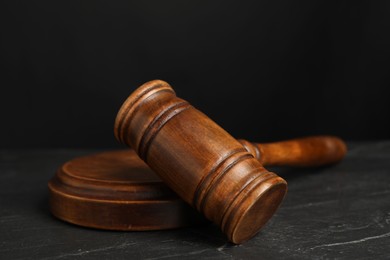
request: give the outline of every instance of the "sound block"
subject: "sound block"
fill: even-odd
[[[82,226],[110,230],[135,231],[173,229],[200,223],[206,221],[203,217],[183,201],[159,179],[157,175],[139,158],[133,150],[117,150],[76,158],[63,164],[48,184],[50,195],[50,207],[52,214],[62,220]]]

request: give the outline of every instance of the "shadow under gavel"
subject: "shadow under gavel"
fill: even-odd
[[[347,152],[347,148],[345,143],[340,138],[332,136],[309,136],[311,137],[306,137],[271,143],[253,143],[243,139],[238,140],[246,149],[249,152],[265,166],[279,166],[302,167],[316,167],[334,164],[342,160]]]

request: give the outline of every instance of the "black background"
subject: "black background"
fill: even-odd
[[[257,1],[64,1],[2,1],[0,5],[1,34],[0,57],[1,111],[0,146],[4,148],[59,147],[118,147],[112,132],[115,116],[124,99],[137,87],[146,81],[158,78],[168,81],[180,96],[208,115],[234,136],[263,142],[314,134],[332,134],[350,140],[390,139],[390,109],[388,89],[390,85],[390,1]]]

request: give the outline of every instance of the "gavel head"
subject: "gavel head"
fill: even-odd
[[[178,98],[168,83],[159,80],[155,80],[144,84],[132,93],[121,107],[116,119],[114,132],[118,140],[133,148],[142,159],[160,176],[163,181],[183,199],[201,212],[209,219],[218,225],[233,243],[239,244],[253,237],[274,213],[280,204],[287,190],[287,183],[275,174],[267,171],[240,143],[205,115],[182,99]]]

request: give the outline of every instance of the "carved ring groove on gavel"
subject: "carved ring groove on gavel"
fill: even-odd
[[[253,237],[274,213],[283,199],[287,189],[287,183],[275,174],[267,171],[256,158],[245,149],[241,143],[235,139],[205,115],[185,101],[177,97],[169,84],[163,81],[156,80],[144,84],[130,95],[121,108],[117,116],[115,124],[115,134],[117,139],[134,149],[137,153],[161,178],[174,191],[185,201],[197,209],[219,226],[233,243],[239,244]]]

